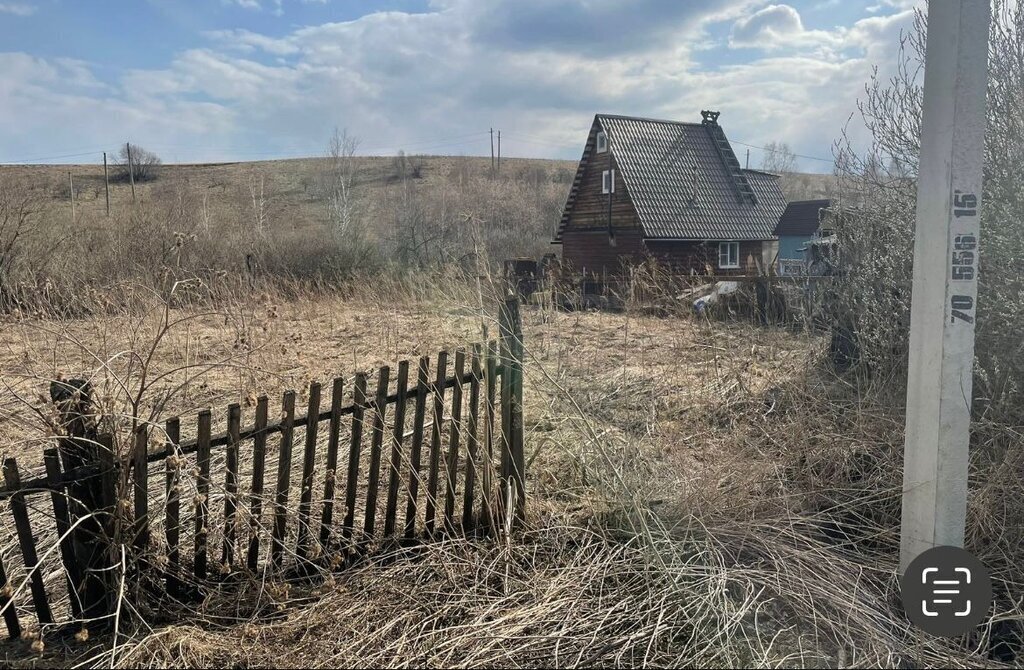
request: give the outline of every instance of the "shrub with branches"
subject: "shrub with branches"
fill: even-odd
[[[114,162],[116,168],[113,173],[113,181],[120,182],[129,182],[133,176],[135,182],[145,182],[155,180],[158,175],[158,170],[163,161],[156,154],[138,145],[132,144],[125,144],[116,155]],[[129,173],[129,163],[132,169]]]

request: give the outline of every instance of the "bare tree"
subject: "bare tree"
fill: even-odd
[[[355,155],[360,143],[358,138],[348,134],[347,128],[340,131],[336,128],[329,144],[327,172],[322,176],[322,189],[327,208],[329,225],[333,234],[340,238],[348,236],[355,232],[361,210],[361,203],[357,193],[358,161]]]
[[[262,238],[266,235],[268,219],[268,200],[265,193],[265,177],[262,173],[258,174],[254,169],[250,174],[248,184],[251,203],[251,211],[253,223],[253,228],[257,236]]]
[[[128,182],[131,178],[129,171],[129,145],[130,147],[131,169],[135,182],[144,182],[156,179],[159,167],[162,163],[161,159],[155,154],[138,145],[131,144],[122,146],[114,159],[115,170],[113,176],[113,181]]]
[[[785,142],[771,141],[764,148],[764,156],[762,162],[762,170],[775,173],[790,173],[796,171],[797,163],[795,154]]]

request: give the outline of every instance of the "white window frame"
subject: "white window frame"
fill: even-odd
[[[607,134],[602,131],[598,131],[596,138],[596,153],[603,153],[607,152],[608,148],[608,143]]]
[[[606,170],[602,172],[602,194],[615,193],[615,169],[610,170]]]
[[[740,269],[739,256],[739,242],[733,241],[731,242],[720,242],[718,250],[718,265],[720,269]],[[731,253],[733,249],[736,253]],[[725,260],[723,263],[723,256]]]

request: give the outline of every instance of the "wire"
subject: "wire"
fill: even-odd
[[[792,155],[796,157],[830,163],[834,163],[834,159],[828,158],[830,159],[794,153]],[[728,140],[734,144],[738,144],[747,147],[756,149],[767,152],[771,152],[773,150],[767,148],[735,140]]]
[[[96,155],[102,153],[102,150],[97,150],[81,153],[71,154],[25,159],[3,161],[2,164],[23,164],[68,158]]]

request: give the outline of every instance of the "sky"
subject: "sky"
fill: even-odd
[[[500,130],[503,156],[578,159],[595,112],[699,122],[702,108],[721,111],[720,122],[743,162],[750,147],[750,167],[759,167],[767,142],[785,142],[799,155],[799,170],[829,172],[832,142],[847,122],[875,65],[883,76],[894,68],[900,33],[912,26],[914,0],[805,0],[786,3],[739,0],[0,0],[0,162],[96,162],[128,140],[172,162],[250,160],[323,155],[336,127],[360,139],[360,153],[384,155],[396,153],[490,155],[489,129]],[[854,137],[864,137],[855,117],[850,128]]]

